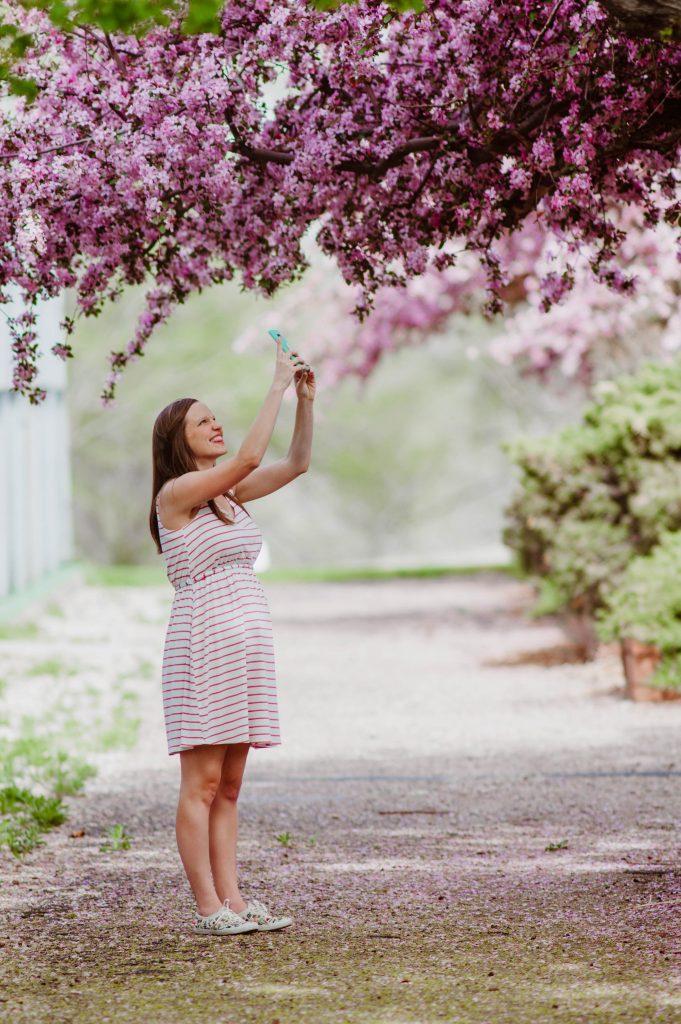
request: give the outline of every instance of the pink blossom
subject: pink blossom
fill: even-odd
[[[673,40],[631,38],[594,3],[571,0],[426,0],[423,13],[403,12],[366,0],[324,12],[294,0],[235,0],[223,7],[221,33],[184,36],[178,22],[138,38],[92,32],[66,36],[37,11],[10,2],[6,11],[36,39],[18,67],[39,86],[35,103],[20,100],[1,128],[0,288],[17,286],[28,305],[71,287],[79,315],[95,315],[128,285],[147,284],[147,307],[132,339],[121,339],[102,396],[111,400],[121,371],[142,355],[154,330],[193,292],[233,278],[267,296],[302,275],[308,265],[300,242],[312,229],[319,248],[363,299],[352,308],[359,319],[385,289],[405,285],[435,267],[444,273],[462,259],[456,252],[477,253],[485,309],[502,307],[508,275],[496,252],[533,217],[566,253],[588,252],[592,273],[622,289],[628,287],[616,266],[627,229],[615,229],[615,214],[635,202],[651,228],[661,221],[676,189],[676,113],[681,95],[681,46]],[[36,351],[26,325],[15,325],[16,388],[35,398]],[[564,303],[573,277],[562,268],[546,279],[543,304]],[[372,350],[358,365],[367,373],[376,360]]]

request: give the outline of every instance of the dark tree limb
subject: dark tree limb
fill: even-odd
[[[681,40],[681,0],[600,0],[601,4],[621,25],[626,32],[638,36],[649,38],[665,38]]]

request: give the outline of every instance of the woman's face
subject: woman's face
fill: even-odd
[[[185,436],[190,448],[198,463],[204,460],[212,461],[228,451],[223,439],[222,428],[208,407],[203,402],[195,402],[188,410],[185,417]]]

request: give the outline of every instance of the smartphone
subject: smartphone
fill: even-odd
[[[275,329],[270,329],[268,332],[275,342],[278,340],[279,336],[281,336],[282,345],[282,349],[285,353],[289,351],[289,346],[287,341],[281,332]]]

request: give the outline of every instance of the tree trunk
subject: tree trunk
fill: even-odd
[[[626,683],[625,688],[625,695],[630,699],[636,701],[654,701],[677,700],[681,699],[681,691],[652,686],[649,682],[660,660],[660,651],[652,645],[646,644],[631,638],[622,638],[621,643],[621,654]]]
[[[634,35],[652,38],[667,34],[670,39],[681,39],[681,0],[601,0],[602,6],[619,21],[625,31]]]

